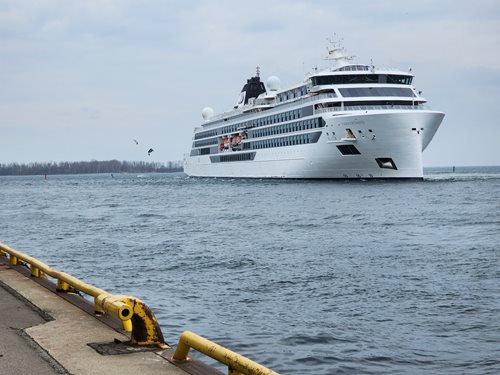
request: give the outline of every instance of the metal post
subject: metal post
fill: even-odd
[[[40,277],[40,272],[39,268],[35,267],[37,266],[30,265],[31,275],[31,276],[36,277]]]

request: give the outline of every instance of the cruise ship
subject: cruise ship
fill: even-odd
[[[190,154],[184,156],[184,171],[190,176],[246,178],[323,179],[423,179],[422,153],[431,141],[444,117],[444,113],[428,109],[426,100],[412,84],[414,77],[410,69],[404,71],[354,63],[352,56],[347,56],[341,44],[335,43],[328,48],[328,68],[307,74],[303,83],[282,90],[280,80],[275,76],[268,77],[265,85],[261,80],[258,66],[255,76],[247,80],[234,107],[229,111],[217,114],[209,107],[202,109],[203,123],[195,129]]]

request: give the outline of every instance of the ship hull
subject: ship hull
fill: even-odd
[[[209,155],[195,156],[187,156],[184,161],[184,172],[191,176],[209,177],[254,178],[317,179],[368,179],[372,178],[393,179],[423,179],[422,153],[432,139],[444,116],[441,112],[418,110],[420,111],[363,111],[340,114],[332,112],[324,113],[325,127],[321,129],[321,135],[316,143],[255,150],[254,160],[223,162],[213,162]],[[346,130],[351,130],[350,136]]]

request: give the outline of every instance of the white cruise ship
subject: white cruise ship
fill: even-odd
[[[260,80],[258,67],[256,76],[248,79],[233,110],[216,115],[207,107],[202,112],[204,123],[195,129],[191,152],[184,158],[184,172],[191,176],[261,178],[322,179],[423,178],[422,153],[429,144],[442,121],[444,113],[428,109],[425,100],[412,84],[413,76],[410,71],[402,71],[352,63],[352,57],[346,56],[341,46],[335,43],[328,51],[329,68],[308,74],[302,83],[284,90],[280,90],[280,81],[274,75],[267,80],[266,85]]]

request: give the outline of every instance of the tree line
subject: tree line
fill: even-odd
[[[0,175],[18,175],[73,174],[106,173],[137,173],[160,172],[183,172],[182,161],[170,161],[166,163],[135,161],[120,161],[116,160],[102,161],[93,160],[91,161],[65,162],[35,162],[24,164],[14,163],[4,164],[0,164]]]

